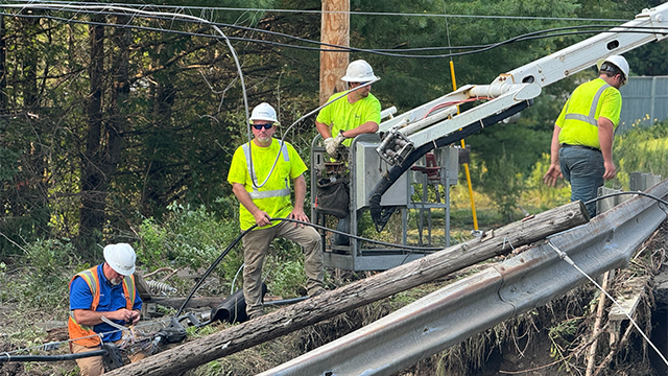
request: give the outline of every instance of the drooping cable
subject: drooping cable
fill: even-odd
[[[480,15],[476,14],[458,15],[454,14],[450,15],[427,13],[376,12],[362,11],[348,11],[344,12],[353,15],[383,16],[392,17],[414,17],[444,18],[504,19],[531,20],[575,21],[578,22],[586,21],[607,22],[623,22],[628,20],[622,19],[588,18],[556,17],[521,16],[503,15]],[[229,11],[252,12],[286,13],[303,14],[334,14],[341,13],[344,11],[328,11],[305,9],[288,9],[254,8],[220,7],[210,7],[179,5],[168,5],[164,4],[158,5],[148,4],[112,3],[115,5],[119,5],[127,7],[152,8],[161,8],[185,10],[210,11]],[[84,2],[68,2],[43,0],[39,3],[54,4],[91,4]],[[24,2],[33,3],[35,0],[13,0],[17,2]]]
[[[290,44],[258,39],[231,37],[226,37],[225,40],[234,40],[273,45],[290,48],[317,51],[340,52],[361,52],[393,57],[410,58],[445,58],[468,55],[487,51],[500,46],[517,42],[548,38],[599,33],[601,28],[610,29],[612,25],[592,25],[574,26],[542,30],[517,36],[504,41],[486,45],[472,46],[438,47],[429,47],[405,49],[365,49],[328,44],[262,29],[251,28],[242,26],[211,22],[206,22],[211,25],[239,28],[290,38],[309,43],[331,47],[327,49]],[[80,21],[47,15],[37,15],[2,13],[9,16],[31,18],[45,18],[75,23],[92,24],[114,27],[123,27],[161,32],[167,32],[186,35],[213,38],[218,38],[214,35],[186,32],[169,29],[164,29],[130,25],[122,25],[88,21]],[[616,33],[629,33],[666,34],[665,29],[650,27],[625,27],[629,30],[623,30],[624,26],[613,26],[619,30],[615,30]],[[418,51],[447,50],[461,50],[464,49],[472,49],[474,50],[445,54],[421,55],[397,53],[403,51],[413,52]],[[90,13],[110,15],[119,15],[118,13],[99,11],[94,12],[80,9],[75,13]],[[564,32],[544,35],[546,33],[551,33],[562,30],[583,29],[592,29],[596,30]],[[148,15],[141,15],[147,18],[159,18],[173,21],[175,19]],[[17,8],[11,4],[0,4],[0,8]],[[192,19],[181,19],[176,21],[193,22],[200,22]],[[34,7],[38,9],[48,8],[46,4]],[[66,9],[53,9],[57,11],[69,11]],[[127,16],[127,12],[120,14]],[[396,51],[391,53],[386,51]]]
[[[640,191],[626,191],[622,192],[615,192],[594,198],[583,203],[586,205],[611,197],[619,196],[624,195],[638,195],[650,198],[655,200],[668,207],[668,202],[654,195],[650,194]]]

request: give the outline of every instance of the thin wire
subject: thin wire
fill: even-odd
[[[84,336],[80,337],[67,339],[67,340],[51,342],[44,344],[37,345],[30,347],[17,349],[15,350],[0,353],[0,356],[4,354],[8,355],[31,350],[42,349],[47,345],[60,345],[82,339],[97,337],[108,335],[130,329],[127,327],[123,327],[125,328],[111,330],[106,332],[102,332],[91,335]],[[133,326],[137,329],[140,329],[144,327],[151,327],[155,325],[154,323],[147,322],[139,324]],[[2,364],[1,360],[0,364]]]
[[[249,119],[248,101],[244,78],[240,63],[235,50],[232,46],[230,40],[216,24],[212,23],[205,19],[195,16],[175,13],[146,11],[142,9],[134,9],[114,6],[112,5],[82,5],[75,7],[68,4],[59,4],[63,11],[75,11],[75,16],[80,12],[84,12],[88,10],[98,10],[98,14],[103,14],[105,9],[116,10],[122,12],[126,16],[125,12],[131,13],[132,19],[136,16],[140,15],[146,17],[172,17],[172,20],[182,19],[188,21],[195,21],[203,23],[209,26],[220,35],[227,45],[234,60],[241,83],[242,93],[245,111],[246,119]],[[20,10],[35,8],[40,9],[44,7],[51,8],[47,6],[31,3],[22,6]],[[0,7],[15,8],[12,4],[2,4]],[[114,27],[129,27],[126,25],[117,25]],[[248,130],[250,137],[250,124]]]
[[[638,195],[646,197],[651,198],[667,206],[668,206],[668,202],[662,199],[657,196],[640,191],[627,191],[625,192],[616,192],[604,195],[584,202],[585,205],[591,204],[606,198],[623,195]]]
[[[359,11],[329,11],[315,10],[293,9],[276,9],[221,7],[210,7],[163,5],[115,3],[109,3],[112,5],[119,5],[127,7],[156,8],[171,8],[189,10],[231,11],[250,12],[248,11],[260,12],[283,13],[308,14],[337,14],[341,13],[353,15],[383,16],[402,17],[422,17],[445,18],[471,18],[478,19],[482,18],[491,19],[543,20],[566,21],[574,21],[621,22],[629,20],[623,19],[587,18],[549,17],[523,16],[495,15],[450,15],[426,13],[377,12]],[[54,4],[89,4],[91,3],[78,2],[40,1],[39,3]],[[18,2],[25,2],[34,3],[34,0],[14,0]]]
[[[448,18],[446,16],[445,20],[446,26],[446,30],[448,45],[449,50],[452,50],[452,46],[450,37],[449,26]],[[443,4],[444,10],[444,12],[447,16],[446,4],[444,0]],[[453,61],[452,55],[450,58],[450,61]]]
[[[236,280],[238,276],[242,270],[245,264],[246,263],[242,263],[242,264],[239,268],[232,282],[230,293],[231,296],[234,292],[234,288],[236,281]]]
[[[666,365],[668,365],[668,361],[654,344],[625,309],[605,290],[593,279],[579,267],[574,262],[567,254],[559,249],[552,243],[551,238],[547,242],[550,246],[559,256],[563,260],[572,266],[592,283],[614,303],[624,314],[647,342],[658,355]]]
[[[500,42],[486,45],[476,46],[448,47],[432,47],[408,49],[365,49],[328,44],[324,43],[266,30],[244,27],[236,25],[210,23],[210,25],[217,25],[251,30],[268,34],[282,36],[309,43],[331,47],[335,49],[323,49],[315,47],[300,46],[271,41],[248,38],[230,37],[225,37],[224,40],[234,40],[251,42],[305,50],[335,52],[365,52],[384,56],[410,58],[443,58],[467,55],[486,51],[503,45],[521,41],[566,36],[597,33],[597,31],[579,31],[546,35],[541,34],[563,30],[587,28],[610,28],[610,25],[595,25],[575,26],[542,30],[525,34]],[[147,30],[213,38],[217,38],[215,35],[185,32],[167,29],[93,22],[89,21],[79,21],[44,15],[25,15],[8,13],[4,15],[31,18],[45,18],[75,23],[94,24],[116,27],[124,27]],[[416,55],[400,53],[390,53],[385,51],[426,51],[442,49],[468,49],[475,48],[475,50],[448,54],[426,55]],[[650,27],[632,27],[616,26],[616,28],[626,28],[630,30],[616,30],[617,33],[652,34],[666,34],[665,29]],[[120,14],[111,12],[95,12],[96,14],[115,15]],[[10,5],[0,4],[0,8],[14,8]],[[76,13],[91,13],[91,12],[79,9]],[[144,16],[148,18],[164,19],[157,16]],[[176,21],[193,22],[192,20],[184,19]],[[40,9],[46,6],[35,6]],[[64,12],[68,9],[59,9]]]

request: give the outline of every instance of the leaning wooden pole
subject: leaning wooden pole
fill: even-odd
[[[601,328],[605,312],[604,313],[606,302],[606,295],[601,292],[599,299],[592,337],[594,338],[589,350],[587,366],[585,376],[592,376],[594,371],[598,341],[598,335],[602,328]],[[602,290],[607,291],[608,289],[610,272],[606,271],[603,276]]]
[[[108,375],[170,375],[179,374],[208,362],[243,350],[378,300],[442,277],[466,267],[496,256],[507,254],[514,248],[541,240],[548,236],[587,222],[589,218],[585,206],[578,201],[536,215],[508,225],[499,229],[485,232],[481,238],[462,243],[360,281],[348,285],[244,323],[158,354],[108,373]]]

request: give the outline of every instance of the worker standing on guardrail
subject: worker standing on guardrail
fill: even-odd
[[[307,285],[307,292],[310,297],[318,295],[324,291],[324,274],[320,235],[311,227],[284,221],[270,221],[270,218],[289,218],[305,222],[310,221],[304,211],[306,184],[303,174],[308,168],[290,143],[279,141],[273,138],[278,122],[275,109],[267,103],[262,103],[253,109],[250,120],[254,137],[252,141],[244,144],[235,151],[227,180],[232,185],[234,193],[240,203],[240,230],[245,231],[254,225],[258,226],[243,237],[244,260],[243,279],[243,289],[247,313],[250,319],[261,316],[263,311],[262,296],[262,266],[271,242],[276,238],[281,237],[291,240],[303,247],[305,256],[305,272],[308,278]],[[290,180],[293,184],[295,197],[294,206],[291,201]]]
[[[622,100],[619,88],[625,84],[629,73],[629,65],[621,55],[614,55],[598,62],[599,77],[581,85],[572,93],[555,123],[551,145],[551,165],[543,178],[546,185],[554,186],[559,177],[564,177],[571,185],[571,201],[579,200],[586,202],[595,198],[599,187],[603,186],[604,181],[615,178],[616,170],[612,156],[612,148],[614,132],[619,123]],[[596,203],[589,203],[587,207],[590,217],[596,216]]]
[[[104,320],[109,320],[118,325],[135,324],[140,320],[142,301],[136,289],[134,277],[136,255],[134,250],[128,243],[108,244],[103,251],[105,262],[79,273],[73,277],[70,283],[70,314],[68,325],[70,340],[70,348],[73,354],[94,351],[102,349],[101,342],[113,342],[120,346],[122,339],[123,333]],[[76,359],[82,376],[95,376],[104,373],[104,368],[102,356]],[[130,356],[130,361],[137,361],[145,357],[144,353],[139,352]]]
[[[321,110],[316,118],[315,125],[324,142],[327,153],[331,158],[337,159],[339,145],[350,146],[353,138],[361,134],[378,132],[381,119],[381,105],[377,98],[370,93],[371,85],[370,84],[362,88],[348,92],[345,97],[335,101]],[[341,78],[342,81],[348,82],[351,89],[379,80],[380,78],[374,75],[372,67],[365,60],[357,60],[350,63],[347,68],[346,75]],[[337,230],[348,233],[350,232],[350,215],[339,219]],[[349,243],[349,238],[335,233],[334,244],[344,245]],[[328,102],[340,97],[343,93],[337,93],[330,97]]]

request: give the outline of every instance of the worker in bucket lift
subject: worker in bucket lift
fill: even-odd
[[[68,325],[71,352],[75,354],[93,351],[102,349],[101,342],[112,342],[121,347],[123,333],[113,326],[103,321],[103,317],[119,325],[135,324],[139,321],[142,307],[142,301],[136,290],[134,276],[136,255],[134,250],[128,243],[108,244],[103,251],[105,262],[76,274],[70,282],[70,314]],[[104,368],[102,356],[96,356],[76,359],[82,376],[94,376],[104,373]],[[134,362],[144,358],[145,354],[138,352],[129,356],[131,361]]]
[[[337,157],[336,149],[341,145],[350,146],[353,138],[361,134],[377,132],[379,127],[381,106],[377,98],[370,93],[371,84],[361,89],[349,91],[346,97],[335,101],[321,110],[315,121],[316,127],[323,139],[327,153],[333,158]],[[346,75],[341,78],[342,81],[348,82],[351,89],[358,87],[372,81],[381,79],[375,76],[372,68],[365,60],[357,60],[350,63],[347,69]],[[342,93],[337,93],[330,97],[328,102],[342,95]]]
[[[310,221],[304,211],[306,184],[303,174],[308,168],[290,143],[283,143],[273,138],[278,122],[275,109],[267,103],[261,103],[253,109],[250,120],[254,137],[252,141],[244,144],[235,150],[227,181],[232,185],[234,193],[240,203],[240,225],[242,232],[255,225],[259,226],[243,236],[244,263],[243,276],[243,291],[246,304],[246,312],[251,320],[263,314],[262,293],[262,266],[272,240],[279,237],[291,240],[303,247],[305,256],[305,272],[308,278],[307,285],[307,294],[312,297],[324,292],[324,282],[323,259],[320,236],[312,227],[286,221],[269,221],[270,218],[289,218],[305,222]],[[290,195],[290,180],[294,187],[295,202],[293,207]],[[278,161],[274,167],[278,155]]]
[[[324,107],[319,113],[315,122],[316,128],[323,139],[326,151],[331,158],[337,159],[339,145],[350,146],[353,138],[361,134],[378,132],[381,116],[381,105],[377,98],[370,93],[371,84],[360,89],[349,91],[345,96]],[[365,60],[357,60],[350,63],[347,68],[346,75],[340,79],[349,83],[350,89],[354,89],[370,82],[381,79],[375,75],[372,68]],[[349,215],[340,219],[336,229],[343,232],[350,232],[350,219]],[[349,243],[349,237],[334,234],[334,244],[345,245]],[[328,102],[340,97],[343,93],[337,93],[330,97]]]
[[[577,87],[564,106],[560,115],[555,123],[551,145],[551,164],[543,179],[546,184],[554,186],[559,177],[564,177],[571,185],[571,201],[580,200],[584,202],[594,199],[597,195],[598,188],[602,186],[605,180],[613,179],[617,174],[612,155],[612,147],[614,132],[619,123],[622,100],[619,88],[625,84],[629,73],[629,65],[621,55],[613,55],[598,62],[599,77]],[[596,215],[596,203],[591,203],[586,206],[591,218]]]

